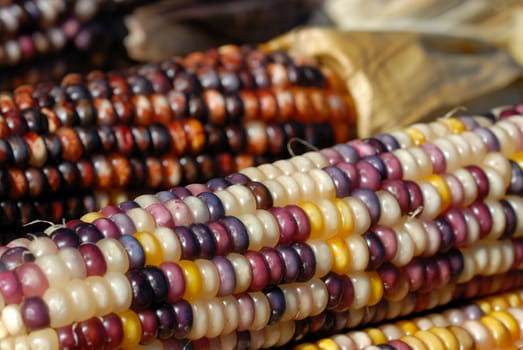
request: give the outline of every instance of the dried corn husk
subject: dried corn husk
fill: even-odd
[[[509,49],[519,62],[523,64],[523,0],[517,0],[354,0],[327,0],[324,5],[324,11],[339,29],[348,30],[408,31],[422,33],[441,34],[472,37],[488,41],[498,46]]]
[[[473,98],[504,87],[522,75],[523,70],[506,51],[482,41],[463,38],[424,34],[392,32],[358,32],[316,28],[302,28],[279,37],[266,44],[268,50],[285,49],[316,58],[336,71],[346,83],[354,98],[359,115],[359,136],[361,137],[421,120],[434,110],[445,107],[451,109]]]

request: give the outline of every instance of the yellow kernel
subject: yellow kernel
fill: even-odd
[[[460,120],[459,119],[450,117],[451,118],[442,118],[438,120],[439,122],[443,123],[448,126],[448,127],[452,133],[456,133],[458,134],[463,132],[467,130],[467,129],[464,123]]]
[[[368,271],[367,274],[369,278],[371,287],[371,294],[369,298],[368,305],[371,306],[376,305],[383,297],[384,290],[383,283],[379,275],[376,271]]]
[[[123,337],[122,342],[120,345],[120,349],[128,349],[136,347],[139,343],[141,338],[142,332],[142,328],[141,323],[139,318],[135,312],[129,309],[122,312],[118,315],[121,320],[123,331]]]
[[[351,259],[350,254],[349,248],[346,243],[345,240],[340,237],[336,236],[328,240],[327,243],[332,253],[333,258],[333,262],[332,271],[339,274],[345,274],[349,272]]]
[[[438,192],[440,196],[441,201],[440,208],[440,212],[444,212],[445,210],[449,208],[452,202],[452,194],[449,187],[447,183],[442,176],[436,174],[432,174],[426,178],[426,181],[433,185]]]
[[[512,338],[511,342],[515,342],[520,338],[521,332],[518,321],[508,312],[503,310],[504,311],[494,311],[488,315],[495,318],[501,322],[505,326],[509,332],[511,334]]]
[[[414,335],[419,339],[426,345],[429,350],[446,350],[446,348],[441,339],[436,335],[435,334],[428,331],[419,331]]]
[[[485,314],[489,313],[493,311],[492,306],[487,300],[480,300],[476,302],[476,304],[483,312]]]
[[[403,320],[405,321],[399,321],[397,324],[397,325],[405,334],[405,335],[409,336],[413,334],[418,331],[419,331],[419,329],[415,323],[411,321]]]
[[[185,290],[183,298],[189,301],[193,301],[200,298],[203,285],[203,279],[200,270],[196,264],[192,261],[188,260],[180,260],[178,263],[184,274],[185,280]]]
[[[417,146],[421,145],[426,142],[426,138],[424,134],[419,130],[415,128],[407,128],[404,130],[407,135],[409,135],[415,145]]]
[[[433,327],[428,331],[439,337],[442,342],[447,350],[460,350],[460,344],[458,340],[454,334],[448,329],[444,327]]]
[[[373,344],[376,345],[381,344],[389,342],[388,341],[385,335],[380,329],[376,328],[370,328],[365,330],[367,334],[372,340]]]
[[[430,350],[418,337],[411,335],[406,335],[408,336],[401,337],[400,340],[404,342],[408,345],[414,350]]]
[[[516,153],[515,153],[510,156],[510,159],[517,163],[517,164],[519,167],[523,167],[523,151],[521,151]]]
[[[79,219],[87,223],[91,223],[95,221],[97,219],[105,217],[104,215],[98,212],[90,212],[85,214]]]
[[[497,319],[491,316],[487,315],[480,318],[479,321],[489,330],[491,335],[494,340],[497,347],[503,347],[509,345],[511,341],[511,335],[508,329]]]
[[[354,216],[352,211],[350,207],[347,202],[339,198],[333,199],[333,202],[336,207],[341,218],[341,223],[339,233],[344,237],[346,237],[352,233],[354,228]]]
[[[334,340],[327,338],[323,339],[322,339],[317,342],[317,348],[321,349],[322,350],[340,350],[340,347],[336,343]]]
[[[145,255],[145,265],[150,265],[159,266],[163,261],[163,253],[161,244],[156,237],[152,234],[146,231],[138,231],[132,235],[138,240],[144,251]]]
[[[304,211],[308,217],[310,224],[311,229],[311,233],[310,237],[311,239],[316,238],[323,238],[324,226],[324,221],[323,216],[321,211],[317,205],[311,202],[303,202],[299,205]]]

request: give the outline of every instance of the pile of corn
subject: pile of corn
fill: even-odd
[[[343,86],[328,69],[303,60],[293,59],[283,52],[268,54],[254,48],[227,47],[173,59],[154,65],[146,65],[107,73],[95,71],[85,75],[69,74],[58,84],[43,83],[18,87],[13,92],[0,93],[0,215],[3,227],[18,226],[38,219],[58,222],[107,205],[131,190],[142,192],[167,189],[175,185],[206,181],[217,176],[223,176],[243,168],[288,156],[287,143],[295,138],[307,141],[313,147],[323,148],[354,137],[356,117],[350,96]],[[304,152],[303,144],[293,143],[293,152]]]
[[[349,94],[335,75],[324,67],[279,53],[230,46],[121,72],[66,76],[60,85],[26,86],[0,96],[0,165],[2,182],[0,207],[8,224],[16,225],[34,218],[51,217],[57,224],[17,238],[0,247],[0,349],[258,349],[262,348],[399,350],[466,349],[518,349],[523,340],[523,105],[499,108],[483,115],[450,117],[350,142],[356,120]],[[114,191],[140,190],[142,194],[104,206]],[[319,150],[304,148],[287,153],[287,144],[298,137]],[[60,221],[67,211],[71,220]]]

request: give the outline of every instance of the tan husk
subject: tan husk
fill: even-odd
[[[443,108],[451,109],[473,98],[504,87],[523,75],[522,67],[516,63],[508,52],[482,41],[473,39],[426,34],[394,32],[379,32],[343,31],[321,28],[301,28],[271,40],[264,46],[269,50],[283,49],[302,55],[311,56],[333,69],[345,81],[354,98],[358,114],[358,127],[359,137],[365,137],[378,132],[409,124],[422,119],[435,110]]]

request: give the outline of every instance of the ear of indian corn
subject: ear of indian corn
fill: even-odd
[[[313,148],[324,148],[354,137],[356,120],[355,111],[350,95],[329,69],[314,62],[292,57],[284,52],[265,53],[256,48],[231,46],[174,58],[155,65],[150,64],[112,72],[93,71],[87,74],[67,74],[59,84],[45,83],[21,86],[11,91],[0,94],[0,198],[5,204],[5,217],[14,209],[20,213],[4,223],[6,228],[20,226],[36,219],[45,220],[54,219],[61,214],[64,220],[78,215],[68,215],[68,206],[44,207],[50,194],[65,203],[75,200],[70,194],[136,190],[152,192],[183,184],[202,182],[246,168],[307,151]],[[87,204],[77,207],[84,214],[91,209]]]
[[[516,107],[493,114],[447,118],[362,140],[355,140],[207,180],[129,199],[14,240],[1,248],[0,294],[2,298],[0,317],[0,345],[14,349],[17,342],[43,342],[51,348],[67,347],[176,348],[264,348],[283,346],[306,340],[298,349],[334,347],[352,342],[359,348],[378,346],[454,346],[465,338],[479,341],[481,325],[490,331],[495,348],[518,343],[520,334],[518,293],[492,303],[477,301],[482,315],[469,317],[462,327],[428,316],[413,323],[401,322],[394,338],[367,325],[423,312],[453,302],[523,288],[523,247],[521,141],[523,121]],[[342,332],[347,334],[318,340],[314,338]]]

